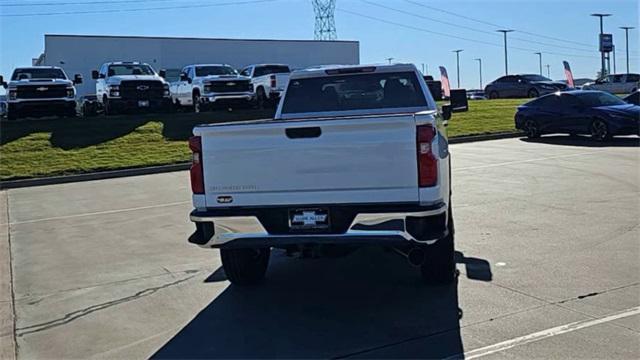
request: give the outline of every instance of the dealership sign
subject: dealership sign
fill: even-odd
[[[600,52],[609,52],[613,51],[613,41],[612,34],[600,34]]]

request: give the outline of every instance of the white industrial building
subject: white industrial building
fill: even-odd
[[[101,64],[111,61],[139,61],[149,63],[157,70],[166,69],[169,76],[177,77],[181,68],[186,65],[201,63],[226,63],[238,69],[250,64],[267,63],[289,64],[293,69],[328,64],[359,64],[359,41],[276,40],[196,38],[125,36],[66,35],[54,35],[46,34],[44,53],[33,60],[34,65],[61,66],[71,78],[76,73],[82,74],[85,82],[78,87],[78,95],[95,93],[95,81],[91,79],[91,71],[99,68]]]

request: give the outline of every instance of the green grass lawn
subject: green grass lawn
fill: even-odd
[[[185,142],[196,124],[267,118],[272,116],[272,111],[248,110],[239,112],[217,112],[194,114],[188,113],[136,115],[109,117],[100,116],[87,118],[66,119],[29,120],[14,122],[1,122],[0,127],[0,180],[40,177],[49,176],[179,163],[189,161],[190,152]],[[469,112],[454,114],[449,126],[450,136],[456,136],[510,131],[514,129],[513,118],[516,106],[523,103],[524,99],[507,100],[471,101]]]

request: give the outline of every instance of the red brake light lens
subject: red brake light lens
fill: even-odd
[[[423,125],[417,127],[416,141],[417,147],[418,173],[418,179],[419,187],[429,187],[437,185],[438,173],[438,162],[437,158],[433,152],[432,145],[435,138],[436,132],[435,128],[431,125]]]
[[[202,161],[202,155],[201,136],[194,136],[189,138],[189,147],[192,152],[192,164],[190,170],[191,187],[194,194],[204,194],[204,183]]]

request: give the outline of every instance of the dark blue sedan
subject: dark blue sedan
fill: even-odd
[[[515,124],[516,128],[524,131],[529,138],[536,138],[543,134],[554,133],[581,134],[589,134],[596,140],[603,141],[615,135],[640,135],[640,106],[627,103],[615,95],[600,91],[590,91],[571,91],[546,95],[518,107],[515,117]]]

